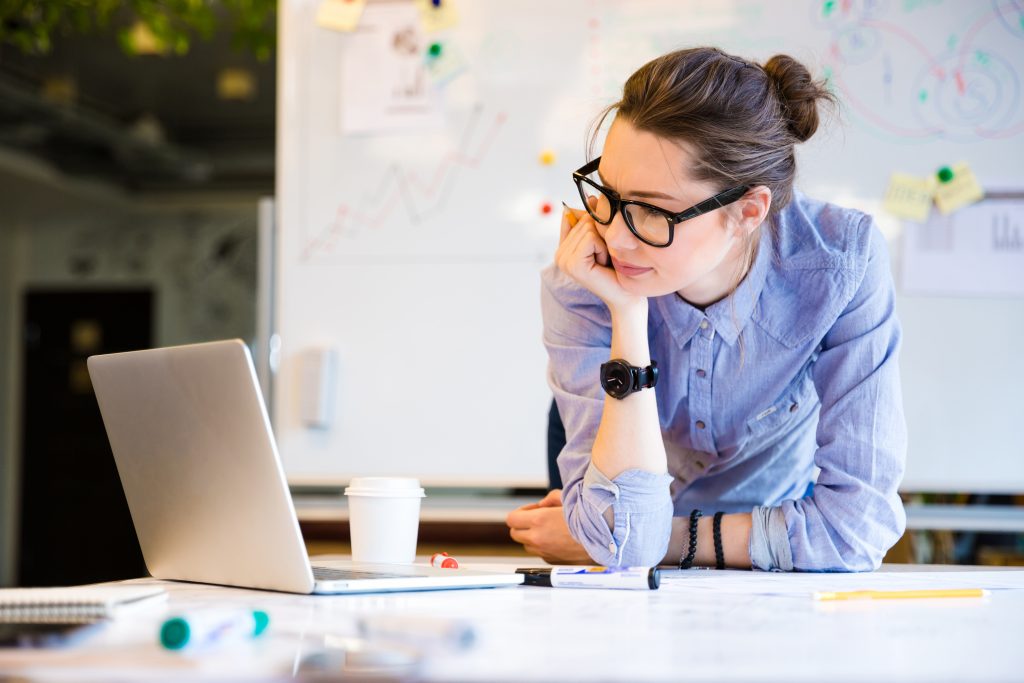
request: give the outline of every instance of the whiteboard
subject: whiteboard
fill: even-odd
[[[673,49],[710,43],[759,61],[786,51],[830,79],[843,104],[840,116],[799,149],[799,186],[810,195],[873,213],[898,255],[901,226],[879,207],[891,171],[928,175],[941,166],[967,159],[981,181],[1024,188],[1024,110],[1020,78],[1024,70],[1024,4],[1018,1],[978,2],[815,1],[778,3],[660,0],[456,1],[457,25],[425,35],[409,2],[369,3],[361,30],[349,35],[316,25],[317,0],[285,0],[280,4],[276,288],[275,307],[280,350],[272,417],[291,483],[339,483],[364,474],[418,475],[427,485],[536,486],[546,485],[545,430],[549,402],[539,307],[539,273],[556,248],[560,200],[577,204],[569,173],[585,161],[585,132],[598,111],[616,98],[626,77],[648,59]],[[1024,367],[1016,347],[1024,336],[1024,302],[1020,298],[899,297],[905,332],[902,367],[910,443],[906,489],[1024,491],[1024,441],[1020,429]],[[393,45],[440,43],[456,73],[438,81],[384,67],[366,46],[382,36]],[[337,359],[336,380],[327,386],[328,426],[312,428],[303,423],[303,354],[313,348],[333,348]],[[420,111],[387,131],[349,133],[361,102],[407,87]],[[540,163],[546,150],[554,163]]]

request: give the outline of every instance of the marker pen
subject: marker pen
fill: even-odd
[[[391,641],[404,643],[428,651],[440,648],[455,650],[468,649],[475,641],[476,635],[472,624],[465,620],[403,614],[365,615],[358,620],[359,635],[371,642]]]
[[[169,650],[198,650],[227,641],[238,641],[259,636],[265,631],[269,623],[269,617],[266,612],[260,610],[234,609],[208,609],[180,615],[167,619],[161,626],[159,637],[162,646]]]
[[[430,559],[430,566],[437,568],[455,569],[459,568],[458,562],[454,557],[449,556],[447,552],[439,552],[432,555]]]
[[[660,584],[660,571],[655,567],[622,567],[614,568],[598,566],[561,566],[546,568],[518,568],[516,572],[524,575],[524,585],[577,588],[595,588],[657,590]]]

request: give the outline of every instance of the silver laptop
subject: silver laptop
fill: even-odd
[[[248,348],[239,340],[226,341],[89,357],[88,368],[147,567],[152,577],[301,593],[329,594],[490,587],[522,583],[521,574],[397,565],[370,565],[341,561],[310,565]]]

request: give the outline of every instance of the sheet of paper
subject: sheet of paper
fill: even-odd
[[[713,570],[663,570],[660,590],[671,592],[722,592],[752,595],[782,595],[811,597],[817,591],[960,589],[965,588],[980,588],[992,590],[1023,589],[1024,584],[1017,572],[985,571],[965,572],[894,572],[848,573],[773,573],[732,570],[719,571]]]
[[[417,0],[416,5],[420,11],[424,28],[428,32],[440,31],[455,27],[458,22],[458,15],[454,5],[454,0],[441,0],[436,4],[430,0]]]
[[[441,85],[449,81],[464,71],[469,64],[457,46],[450,41],[439,43],[439,54],[427,58],[426,65],[432,81],[437,85]]]
[[[425,56],[428,43],[421,28],[418,11],[414,5],[401,3],[386,4],[376,3],[367,6],[357,30],[348,37],[343,47],[339,103],[340,127],[343,134],[364,134],[440,128],[443,121],[435,91],[430,86]]]
[[[967,207],[948,215],[934,212],[926,223],[905,222],[902,249],[901,276],[903,293],[933,295],[1024,296],[1024,192],[1018,195],[992,195],[984,201]]]
[[[366,0],[323,0],[317,9],[316,21],[318,25],[329,29],[346,32],[354,31],[357,26],[365,8]]]
[[[883,203],[884,209],[897,217],[922,223],[926,221],[933,203],[936,181],[932,178],[920,178],[912,175],[901,173],[893,173]]]
[[[948,214],[979,201],[984,197],[984,191],[976,179],[971,168],[967,162],[960,162],[952,167],[953,178],[947,182],[939,182],[935,191],[935,202],[942,214]]]

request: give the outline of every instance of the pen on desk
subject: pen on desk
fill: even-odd
[[[596,588],[656,590],[660,585],[660,571],[655,567],[620,567],[614,568],[598,566],[562,566],[546,568],[520,568],[515,571],[524,575],[524,585],[566,588]]]
[[[458,561],[446,552],[439,552],[432,555],[430,559],[430,565],[435,568],[458,569],[459,567]]]
[[[268,613],[260,610],[238,609],[208,609],[175,616],[164,621],[160,628],[159,639],[162,646],[169,650],[191,650],[200,649],[226,641],[239,640],[256,637],[262,634],[270,623]]]
[[[988,596],[989,592],[983,589],[927,589],[923,590],[869,590],[838,592],[814,592],[814,599],[818,601],[831,601],[877,599],[911,599],[934,598],[978,598]]]
[[[370,641],[386,641],[397,642],[428,649],[445,648],[455,650],[468,649],[475,641],[475,632],[472,625],[465,620],[403,614],[396,615],[365,615],[358,620],[358,631],[360,636]]]

